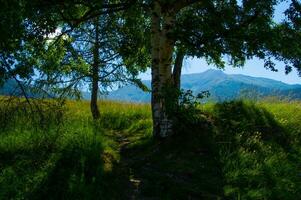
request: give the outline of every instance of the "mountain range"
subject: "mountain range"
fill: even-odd
[[[292,85],[266,78],[253,77],[239,74],[225,74],[223,71],[210,69],[202,73],[190,74],[182,75],[181,82],[181,88],[185,90],[192,90],[194,94],[209,90],[210,96],[208,100],[215,101],[220,101],[231,100],[241,98],[251,98],[256,99],[271,96],[276,96],[282,98],[297,99],[301,99],[301,85],[297,84]],[[115,100],[135,102],[150,102],[151,98],[150,93],[144,92],[136,86],[128,85],[109,93],[106,98]],[[142,82],[148,87],[150,87],[151,83],[148,79]]]
[[[211,96],[204,101],[222,101],[243,98],[260,99],[269,96],[275,96],[281,98],[296,99],[301,100],[301,85],[297,84],[288,84],[278,81],[266,78],[253,77],[239,74],[225,74],[223,71],[210,69],[202,73],[190,74],[181,75],[181,88],[185,90],[192,90],[195,95],[203,91],[209,91],[210,95]],[[113,100],[133,102],[150,102],[151,96],[149,92],[145,92],[133,85],[127,85],[111,92],[107,95],[101,98]],[[9,80],[0,87],[0,95],[11,95],[15,90],[15,93],[21,93],[20,89],[18,89],[17,84],[14,80]],[[83,99],[89,99],[90,95],[88,92],[83,92]],[[150,80],[144,80],[143,82],[149,89],[151,84]]]

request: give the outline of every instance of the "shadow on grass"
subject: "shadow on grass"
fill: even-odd
[[[64,149],[59,152],[57,156],[58,158],[55,162],[52,167],[49,171],[46,178],[42,182],[41,184],[31,196],[31,199],[93,199],[94,196],[100,196],[104,192],[101,186],[102,179],[103,175],[103,162],[101,156],[103,149],[101,143],[96,141],[92,141],[86,144],[90,145],[89,146],[73,143],[67,145]]]
[[[295,171],[284,153],[284,149],[289,148],[289,143],[284,130],[268,111],[251,103],[246,103],[238,101],[219,104],[214,105],[211,111],[202,110],[196,117],[197,120],[187,121],[176,134],[169,138],[161,141],[153,141],[151,134],[152,120],[141,114],[124,120],[127,115],[120,117],[115,113],[114,117],[106,116],[110,120],[109,131],[105,134],[112,142],[112,152],[108,151],[104,140],[104,130],[98,127],[89,132],[72,133],[64,140],[63,145],[51,146],[44,144],[33,146],[26,152],[25,146],[13,151],[0,152],[0,159],[7,164],[0,164],[1,173],[0,184],[9,188],[2,188],[0,197],[13,199],[17,192],[24,192],[19,197],[30,199],[189,199],[235,199],[247,193],[246,199],[274,199],[272,194],[281,195],[282,190],[284,197],[298,197],[298,190],[293,186],[298,180],[294,176]],[[291,183],[290,194],[285,188],[287,182]],[[240,154],[242,147],[248,154]],[[259,153],[248,153],[252,151],[257,149]],[[255,169],[254,164],[263,168]],[[118,158],[114,158],[114,154],[118,154]],[[40,144],[38,139],[34,144]],[[260,190],[264,184],[265,190]],[[231,174],[238,174],[233,178]],[[114,120],[119,122],[114,124]],[[6,197],[3,192],[7,193]]]
[[[276,120],[273,115],[265,109],[256,105],[256,104],[251,102],[237,101],[228,102],[220,103],[215,105],[212,112],[214,120],[214,124],[216,128],[216,133],[215,137],[218,137],[214,140],[220,140],[223,142],[234,142],[235,138],[239,135],[241,135],[246,138],[252,136],[252,134],[259,133],[261,134],[263,140],[267,141],[274,142],[284,147],[288,146],[289,142],[284,129]]]
[[[214,105],[212,113],[215,130],[213,135],[214,145],[218,153],[218,158],[223,174],[224,183],[223,190],[226,199],[297,199],[300,195],[301,189],[299,185],[301,180],[298,176],[300,169],[300,162],[293,158],[301,155],[293,149],[293,143],[294,139],[290,137],[285,128],[281,126],[270,112],[252,102],[232,101]]]
[[[106,141],[104,134],[104,130],[99,125],[95,125],[93,131],[94,133],[89,136],[85,135],[76,139],[72,139],[63,149],[59,154],[59,158],[52,169],[48,174],[46,179],[40,185],[37,190],[32,193],[29,199],[109,199],[124,199],[128,190],[127,187],[129,184],[129,179],[123,168],[122,168],[113,154],[116,154],[117,149],[113,149],[108,152]]]
[[[237,151],[240,147],[250,145],[236,142],[237,136],[242,134],[245,139],[254,136],[259,132],[262,134],[262,141],[264,144],[274,143],[284,148],[288,148],[288,142],[284,130],[268,111],[251,103],[246,103],[239,101],[215,104],[212,113],[201,112],[197,118],[198,119],[186,124],[177,134],[168,139],[161,141],[153,141],[151,138],[133,137],[139,135],[139,128],[133,129],[123,137],[127,138],[127,143],[121,152],[121,157],[120,164],[129,178],[131,191],[128,195],[133,199],[228,199],[237,198],[241,194],[236,193],[229,195],[226,190],[229,179],[228,175],[229,169],[225,167],[225,152],[231,154]],[[266,176],[268,180],[260,179],[246,183],[250,184],[254,184],[255,193],[260,194],[256,190],[260,190],[261,185],[269,181],[277,181],[272,178],[268,178],[272,174],[266,174],[259,172],[260,175]],[[253,190],[244,190],[244,187],[248,187],[243,179],[247,177],[243,177],[235,183],[238,188],[241,183],[241,191],[248,192],[254,192]],[[232,156],[228,162],[240,162],[239,157]],[[269,160],[264,156],[273,156],[269,154],[259,155],[258,161],[265,159]],[[247,169],[235,168],[243,173]],[[266,188],[270,193],[274,188]],[[266,197],[263,195],[258,197]],[[250,176],[250,179],[255,178]]]
[[[199,118],[203,123],[191,125],[190,123],[189,128],[179,134],[172,136],[171,138],[160,141],[153,141],[151,135],[148,137],[141,135],[140,138],[134,137],[140,134],[141,130],[139,126],[130,130],[125,137],[129,139],[128,143],[122,150],[120,164],[126,168],[129,177],[132,190],[129,194],[131,199],[216,199],[220,197],[222,193],[222,181],[221,172],[219,169],[219,164],[215,159],[215,152],[211,150],[212,146],[211,132],[212,128],[209,122],[203,116]]]
[[[120,185],[124,180],[129,181],[123,174],[113,174],[110,170],[106,170],[106,165],[110,165],[114,166],[117,163],[110,153],[105,152],[103,132],[92,133],[79,132],[61,136],[60,141],[46,140],[43,135],[34,142],[28,142],[32,146],[23,145],[24,139],[13,139],[14,147],[0,152],[0,199],[119,199],[123,189]],[[23,136],[17,134],[16,138]]]

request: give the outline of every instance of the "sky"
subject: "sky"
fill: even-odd
[[[226,67],[223,71],[227,74],[242,74],[251,76],[256,77],[263,77],[281,81],[290,84],[301,84],[301,77],[298,76],[296,70],[294,70],[289,74],[285,76],[284,68],[284,64],[281,62],[276,62],[276,67],[278,70],[278,72],[273,72],[264,68],[264,62],[261,60],[255,58],[251,60],[248,60],[243,68],[234,68],[230,66],[226,66]],[[212,65],[208,65],[204,59],[186,58],[184,62],[183,74],[200,73],[205,71],[209,69],[218,69]],[[283,13],[287,8],[289,4],[287,1],[280,3],[277,7],[276,6],[274,20],[277,22],[281,21],[284,17]],[[141,78],[145,80],[151,80],[151,73],[149,69],[147,72],[140,75]]]

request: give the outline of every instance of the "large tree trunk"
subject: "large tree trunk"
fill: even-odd
[[[173,113],[172,113],[174,106],[171,105],[178,99],[174,99],[173,90],[172,71],[172,67],[174,46],[174,42],[173,38],[172,33],[174,26],[174,18],[175,16],[171,13],[164,13],[162,22],[163,21],[161,38],[160,67],[159,74],[160,72],[160,85],[161,103],[162,107],[161,107],[160,130],[160,137],[167,137],[173,133],[174,119]]]
[[[175,88],[179,91],[181,88],[181,77],[183,62],[185,54],[184,51],[180,50],[177,51],[179,52],[177,52],[174,66],[173,73],[173,84]]]
[[[172,77],[172,58],[174,47],[174,41],[172,38],[172,33],[174,25],[174,14],[167,12],[163,12],[159,3],[155,1],[153,5],[152,12],[152,79],[152,103],[153,125],[153,133],[154,137],[160,138],[164,138],[172,134],[173,122],[173,118],[170,114],[168,107],[169,100],[168,91],[172,86],[173,82]]]
[[[151,36],[152,53],[151,51],[152,61],[151,71],[152,79],[151,83],[152,87],[152,93],[151,104],[152,108],[153,130],[153,136],[156,137],[160,137],[160,116],[161,112],[160,95],[159,91],[160,83],[159,70],[160,66],[160,39],[161,31],[160,24],[161,8],[158,2],[154,1],[152,12]]]
[[[91,99],[90,106],[93,119],[95,120],[99,119],[100,115],[100,114],[97,103],[98,99],[98,95],[99,89],[98,85],[99,79],[99,63],[100,65],[99,58],[99,33],[98,20],[95,20],[95,24],[94,22],[95,28],[95,43],[93,53],[93,59],[92,74],[91,79],[92,77],[92,84]]]

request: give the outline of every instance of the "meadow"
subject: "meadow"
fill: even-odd
[[[215,104],[211,103],[203,104],[180,125],[176,134],[169,138],[161,141],[153,140],[150,104],[135,104],[105,101],[99,102],[101,117],[97,122],[93,121],[89,109],[89,102],[77,101],[56,102],[51,100],[34,102],[34,106],[30,107],[24,99],[2,97],[0,107],[0,199],[299,199],[301,194],[301,102],[275,101],[271,99],[258,102],[245,101],[235,101]]]

